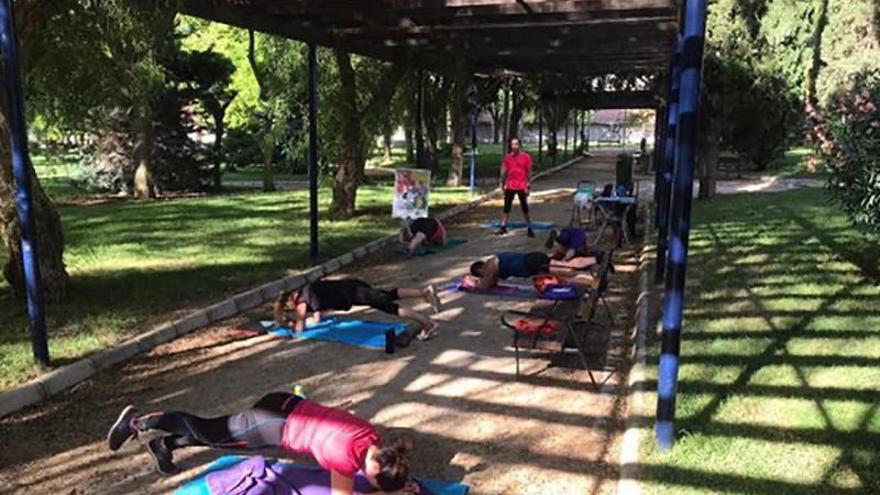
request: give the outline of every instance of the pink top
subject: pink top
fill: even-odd
[[[284,428],[281,446],[286,450],[299,453],[312,455],[321,467],[329,471],[334,470],[348,477],[353,477],[363,467],[367,452],[370,446],[379,444],[379,436],[373,427],[367,422],[343,410],[324,406],[309,400],[301,400],[287,418]]]
[[[503,167],[506,177],[505,190],[520,191],[524,191],[528,189],[529,185],[529,175],[532,165],[532,161],[530,155],[523,150],[516,154],[511,153],[506,155],[503,161]]]

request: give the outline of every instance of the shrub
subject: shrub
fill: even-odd
[[[856,223],[866,224],[880,231],[880,70],[872,69],[855,74],[850,85],[837,95],[832,106],[825,113],[815,134],[829,172],[827,187],[832,197]]]

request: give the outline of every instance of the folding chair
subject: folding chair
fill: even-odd
[[[597,196],[597,185],[595,181],[589,180],[582,180],[578,182],[576,190],[573,196],[573,205],[570,225],[584,225],[589,226],[595,223],[596,215],[594,200]]]
[[[593,290],[586,290],[574,300],[552,301],[539,301],[527,312],[511,310],[502,314],[500,320],[502,325],[512,330],[516,364],[516,378],[520,378],[520,347],[535,350],[558,353],[564,353],[566,349],[575,349],[594,387],[599,388],[600,384],[594,376],[587,360],[587,356],[596,354],[595,349],[590,346],[588,334],[595,330],[605,330],[604,326],[593,321],[599,301],[603,299],[601,287],[606,286],[613,252],[609,251],[604,256],[600,266],[597,287]],[[525,318],[537,323],[533,326],[539,330],[533,332],[525,332],[518,328],[517,322]],[[551,332],[544,332],[540,330],[554,324],[565,329]],[[607,347],[603,347],[603,356],[607,351]],[[606,308],[611,315],[606,302]]]

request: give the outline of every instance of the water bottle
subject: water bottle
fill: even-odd
[[[391,354],[395,352],[395,341],[396,337],[394,329],[390,329],[385,332],[385,351],[387,354]]]

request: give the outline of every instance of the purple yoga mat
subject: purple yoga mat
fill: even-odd
[[[329,472],[319,467],[269,461],[258,455],[239,462],[235,457],[221,458],[222,468],[208,473],[203,480],[210,495],[328,495],[331,481]],[[354,489],[356,493],[369,493],[376,490],[362,474],[358,473],[354,480]],[[468,490],[460,485],[447,483],[447,488],[441,488],[442,493],[466,494]],[[420,495],[435,495],[437,493],[420,481]],[[226,467],[230,462],[235,465]]]
[[[330,484],[330,473],[320,468],[281,463],[267,463],[263,456],[254,456],[229,468],[209,473],[205,478],[211,495],[327,495]],[[363,476],[358,475],[355,479],[355,492],[364,493],[375,490]]]
[[[499,284],[487,290],[471,288],[466,287],[460,279],[455,279],[442,289],[445,291],[462,291],[471,293],[495,295],[508,297],[527,298],[531,299],[539,297],[537,292],[532,286],[522,286],[506,284]]]

